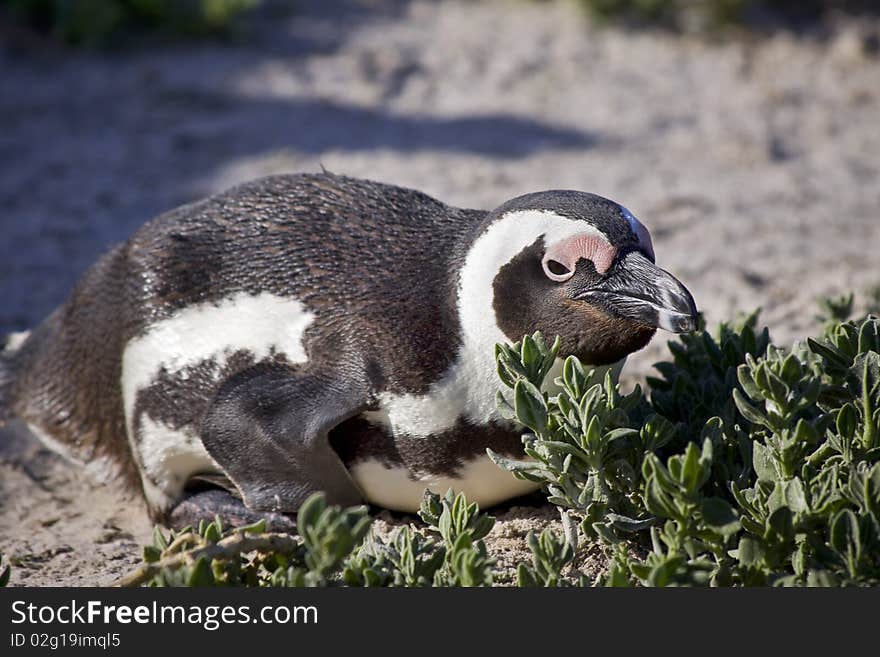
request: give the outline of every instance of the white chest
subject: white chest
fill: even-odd
[[[423,395],[381,395],[379,411],[364,413],[366,419],[381,426],[397,440],[423,440],[430,451],[430,442],[440,434],[454,430],[457,423],[463,419],[477,425],[485,425],[490,422],[507,423],[497,412],[496,393],[503,386],[497,377],[492,348],[485,350],[462,351],[466,356],[460,357],[450,370]],[[485,445],[473,445],[473,453],[480,455],[464,462],[453,475],[440,474],[415,470],[402,466],[390,467],[378,460],[370,460],[353,464],[350,473],[368,501],[383,507],[406,512],[417,512],[426,488],[442,496],[448,489],[465,493],[469,501],[476,502],[485,508],[505,500],[537,490],[539,485],[518,479],[492,462],[485,454]],[[547,379],[550,383],[561,371],[562,360],[558,360]]]
[[[497,412],[495,396],[500,384],[496,377],[492,351],[486,356],[464,351],[442,378],[430,386],[425,395],[385,393],[379,395],[379,410],[363,413],[366,419],[385,428],[395,435],[404,434],[411,437],[426,437],[443,433],[452,429],[461,418],[479,424],[502,420]]]

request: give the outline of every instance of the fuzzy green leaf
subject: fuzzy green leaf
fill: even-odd
[[[300,508],[297,517],[297,526],[304,532],[311,530],[317,523],[320,516],[326,507],[326,501],[324,495],[320,493],[315,493],[305,500]]]
[[[514,388],[514,407],[517,421],[538,434],[545,430],[547,422],[547,406],[542,393],[534,384],[522,378],[516,384]]]
[[[740,540],[737,552],[737,559],[745,566],[757,566],[763,558],[764,550],[759,540],[753,537],[743,536]]]
[[[863,496],[866,511],[870,513],[875,523],[880,524],[880,462],[877,462],[865,477],[864,490]]]
[[[703,519],[707,525],[726,537],[732,536],[740,530],[741,526],[737,515],[730,504],[726,501],[718,497],[710,497],[702,499],[701,506],[701,511]]]
[[[746,401],[745,397],[741,394],[739,390],[735,389],[732,394],[735,404],[741,415],[750,422],[763,426],[769,426],[769,420],[765,412],[761,411],[755,406]]]
[[[771,453],[764,444],[756,441],[752,446],[753,460],[752,464],[755,472],[759,480],[770,481],[774,481],[777,476],[776,470],[773,464],[774,460]]]
[[[211,567],[210,562],[204,557],[199,557],[193,566],[187,581],[187,586],[194,587],[213,586],[215,582],[214,576]]]
[[[842,509],[831,519],[830,541],[831,545],[845,560],[851,575],[855,574],[858,562],[861,558],[862,547],[860,526],[856,515],[849,509]]]
[[[151,563],[159,561],[163,552],[153,545],[148,545],[143,547],[143,560],[147,563]]]

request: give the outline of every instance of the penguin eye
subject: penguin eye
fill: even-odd
[[[570,272],[562,263],[554,260],[548,260],[547,265],[548,270],[552,273],[558,276],[562,276]]]
[[[574,274],[573,270],[570,270],[565,264],[553,259],[545,258],[542,263],[545,275],[552,280],[558,282],[562,282],[569,279]]]

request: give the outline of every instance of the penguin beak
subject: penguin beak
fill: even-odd
[[[664,270],[658,267],[640,252],[632,251],[627,254],[599,284],[577,295],[578,299],[586,300],[614,315],[636,321],[644,325],[677,333],[693,331],[697,325],[697,310],[692,296],[680,281]]]

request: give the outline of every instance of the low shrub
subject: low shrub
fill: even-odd
[[[498,397],[500,410],[529,429],[522,441],[530,460],[517,462],[493,454],[495,461],[519,477],[542,483],[550,501],[578,520],[580,533],[618,548],[604,583],[655,585],[875,585],[880,583],[880,320],[872,316],[858,322],[832,322],[822,336],[783,350],[770,344],[767,330],[756,331],[756,314],[736,326],[722,324],[715,337],[702,330],[670,344],[674,360],[659,365],[660,378],[648,379],[652,394],[646,397],[639,388],[624,396],[609,375],[586,369],[575,357],[569,357],[552,393],[544,389],[547,362],[556,358],[556,345],[548,348],[538,334],[497,350],[500,378],[510,391]]]
[[[579,0],[592,16],[601,22],[667,28],[675,30],[694,31],[715,30],[733,25],[745,25],[762,21],[778,25],[793,21],[797,23],[820,20],[831,10],[867,11],[876,8],[867,0]]]
[[[223,34],[228,30],[236,17],[260,4],[261,0],[7,0],[6,5],[11,15],[37,31],[49,34],[70,44],[103,45],[119,42],[126,34],[152,32],[182,35],[198,35]]]
[[[494,526],[494,518],[480,512],[478,505],[468,502],[463,494],[454,495],[451,491],[442,497],[426,491],[419,515],[426,525],[424,530],[416,531],[408,527],[397,527],[385,541],[370,532],[372,521],[365,507],[342,508],[327,505],[323,494],[315,494],[304,503],[297,515],[298,535],[265,532],[265,523],[225,530],[221,519],[166,534],[159,528],[155,528],[153,544],[144,548],[144,564],[116,583],[122,586],[302,586],[476,586],[491,585],[494,560],[488,555],[483,539]]]

